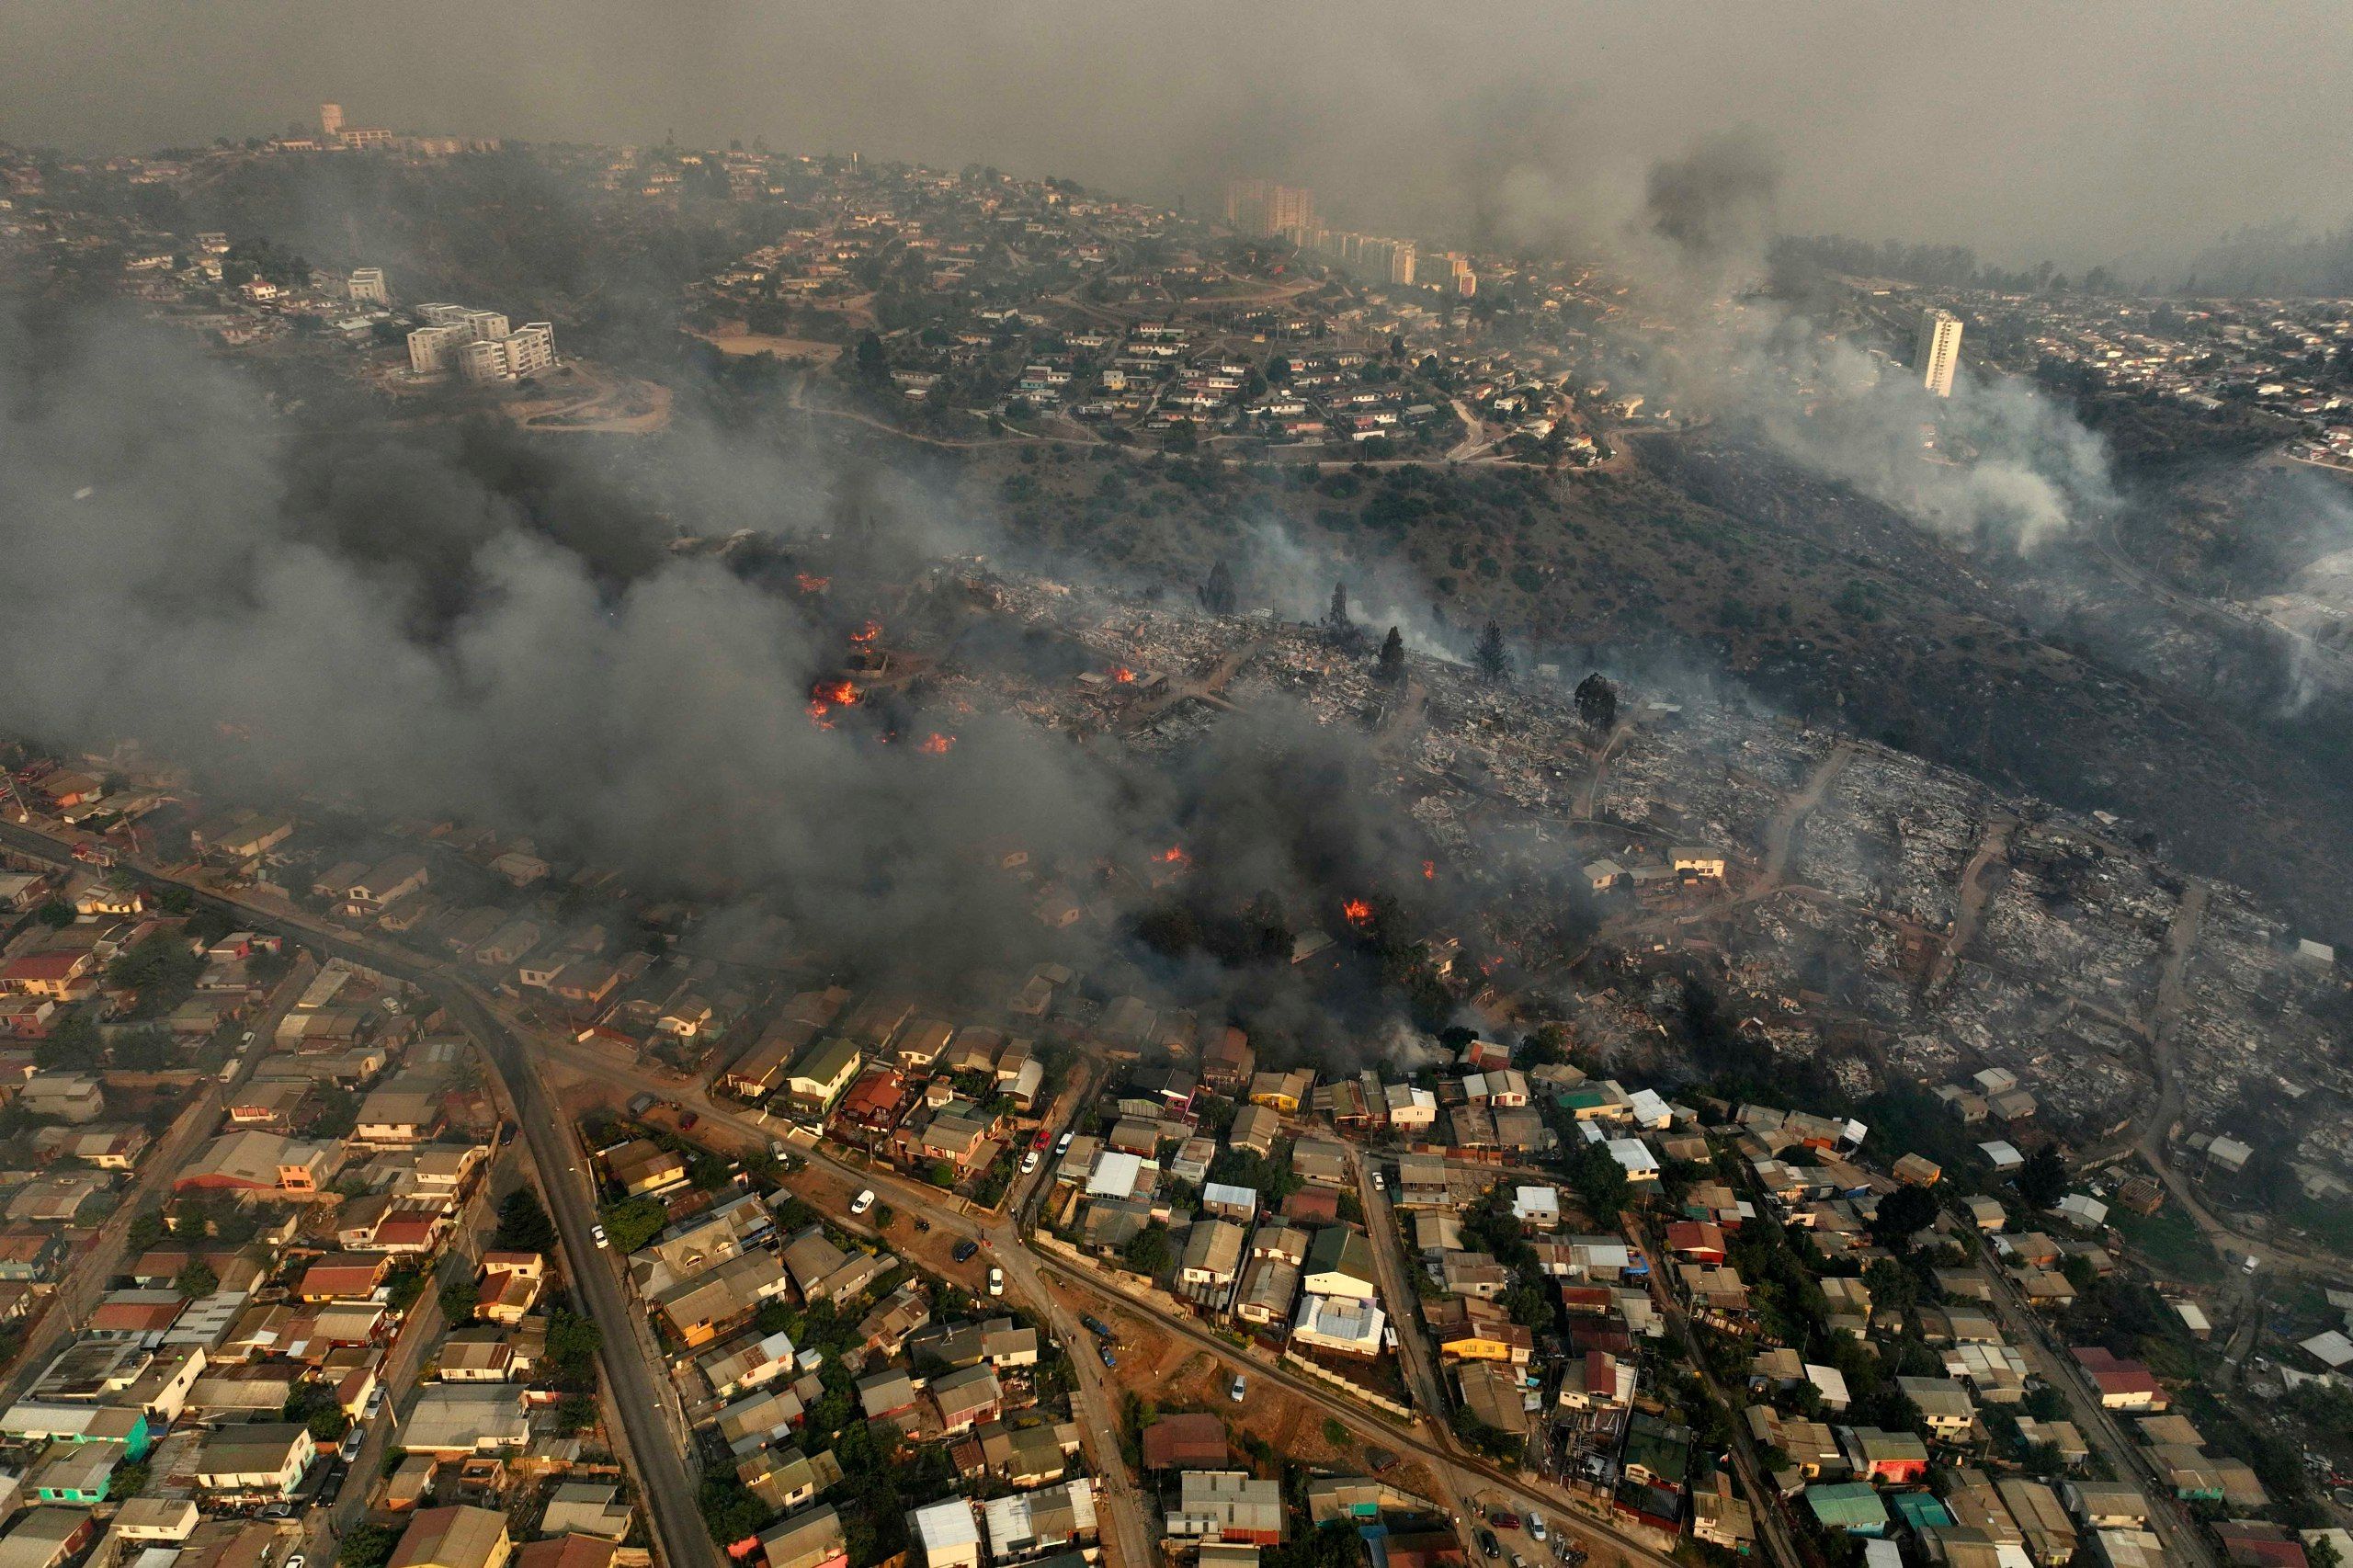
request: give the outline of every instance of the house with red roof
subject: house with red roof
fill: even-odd
[[[1668,1223],[1665,1233],[1668,1248],[1678,1256],[1701,1263],[1721,1264],[1725,1256],[1725,1239],[1721,1226],[1711,1221],[1679,1221]]]
[[[2072,1354],[2098,1390],[2101,1405],[2107,1409],[2161,1412],[2168,1408],[2168,1399],[2154,1373],[2141,1361],[2118,1358],[2101,1346],[2073,1347]]]
[[[67,1001],[88,994],[98,985],[96,953],[90,949],[60,949],[21,954],[0,965],[0,990],[33,997]]]

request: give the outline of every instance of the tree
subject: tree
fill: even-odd
[[[2046,1143],[2026,1161],[2014,1180],[2021,1199],[2038,1210],[2050,1209],[2063,1194],[2070,1176],[2055,1144]]]
[[[1234,611],[1237,601],[1233,576],[1225,562],[1222,558],[1213,563],[1199,591],[1199,597],[1204,608],[1213,615],[1232,615]]]
[[[859,379],[870,384],[877,384],[888,380],[890,369],[888,353],[877,333],[870,328],[858,339],[854,351],[855,369]]]
[[[669,1216],[663,1205],[649,1199],[636,1198],[604,1206],[599,1213],[612,1247],[624,1254],[633,1252],[643,1246],[667,1224]]]
[[[383,1568],[397,1546],[403,1531],[400,1528],[389,1525],[361,1523],[343,1537],[335,1559],[335,1568]]]
[[[479,1298],[478,1289],[471,1278],[459,1278],[444,1282],[438,1293],[438,1302],[447,1323],[453,1327],[468,1324],[473,1319]]]
[[[1482,678],[1492,684],[1500,684],[1508,678],[1509,662],[1500,627],[1495,620],[1489,620],[1483,628],[1474,648],[1474,664]]]
[[[1345,583],[1336,583],[1324,622],[1326,630],[1342,636],[1354,630],[1354,625],[1349,612],[1347,590]]]
[[[1148,1225],[1128,1243],[1123,1251],[1124,1259],[1137,1271],[1157,1279],[1174,1262],[1174,1252],[1167,1227],[1156,1223]]]
[[[562,1379],[574,1382],[585,1381],[594,1375],[596,1360],[602,1346],[602,1329],[592,1320],[559,1305],[551,1313],[547,1337],[548,1362]]]
[[[548,1253],[554,1248],[558,1234],[536,1191],[529,1186],[518,1187],[501,1202],[494,1244],[500,1250]]]
[[[1404,673],[1404,651],[1400,630],[1393,625],[1389,631],[1380,649],[1376,667],[1376,679],[1392,684],[1401,680]]]
[[[774,1513],[733,1474],[705,1473],[699,1491],[698,1503],[713,1540],[724,1546],[748,1540],[768,1523]]]
[[[173,1279],[173,1288],[184,1297],[193,1299],[210,1295],[219,1286],[219,1278],[215,1271],[200,1259],[190,1259]]]
[[[157,1246],[167,1236],[169,1228],[161,1210],[148,1209],[141,1211],[132,1218],[127,1230],[127,1244],[134,1252],[142,1252]]]
[[[1597,672],[1593,672],[1575,687],[1574,695],[1581,717],[1591,729],[1606,732],[1614,725],[1618,703],[1617,692],[1612,683]]]
[[[74,906],[61,900],[51,899],[41,905],[37,912],[36,917],[40,924],[54,929],[62,929],[75,924],[76,915]]]
[[[1914,1234],[1934,1223],[1939,1209],[1935,1199],[1926,1187],[1905,1184],[1881,1199],[1869,1225],[1871,1235],[1880,1244],[1900,1253],[1909,1248]]]
[[[1626,1207],[1631,1188],[1625,1169],[1602,1143],[1583,1144],[1570,1167],[1570,1184],[1578,1196],[1581,1204],[1597,1222],[1607,1224]]]

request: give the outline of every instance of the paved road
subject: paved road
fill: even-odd
[[[87,1316],[124,1266],[130,1224],[141,1211],[167,1202],[170,1180],[215,1131],[228,1095],[246,1082],[267,1046],[257,1042],[227,1085],[208,1074],[196,1098],[147,1153],[135,1177],[89,1245],[72,1263],[21,1348],[0,1394],[0,1404],[19,1400]],[[311,976],[311,965],[300,960],[278,985],[253,1029],[258,1042],[266,1042]],[[40,849],[27,848],[27,853],[53,853],[56,846],[44,843]]]
[[[1984,1272],[1993,1280],[1994,1302],[2012,1345],[2019,1349],[2038,1376],[2066,1396],[2070,1417],[2087,1439],[2099,1448],[2115,1474],[2133,1480],[2150,1498],[2152,1523],[2171,1560],[2196,1568],[2217,1568],[2214,1558],[2199,1529],[2172,1501],[2172,1484],[2150,1464],[2147,1449],[2123,1430],[2112,1414],[2103,1407],[2079,1364],[2057,1344],[2045,1324],[2018,1296],[1988,1240]]]
[[[655,1537],[670,1568],[719,1568],[721,1560],[700,1521],[694,1478],[665,1419],[654,1380],[659,1371],[635,1352],[633,1310],[590,1236],[597,1212],[572,1124],[560,1119],[515,1035],[461,984],[402,949],[324,925],[298,913],[238,900],[156,867],[137,867],[150,880],[187,887],[258,928],[287,932],[313,947],[402,979],[426,992],[473,1039],[502,1080],[542,1178],[580,1303],[604,1332],[603,1363],[608,1396],[620,1415],[646,1494]],[[70,852],[40,834],[0,823],[0,842],[61,864],[70,863]]]
[[[1663,1267],[1651,1271],[1651,1293],[1685,1355],[1686,1365],[1699,1377],[1709,1397],[1726,1416],[1733,1437],[1731,1451],[1736,1474],[1773,1561],[1783,1568],[1813,1568],[1820,1562],[1818,1555],[1802,1550],[1800,1541],[1790,1534],[1781,1510],[1778,1489],[1765,1485],[1762,1466],[1739,1405],[1726,1396],[1702,1356],[1684,1307],[1666,1282],[1666,1271]],[[1645,1228],[1642,1234],[1651,1256],[1662,1260],[1671,1256],[1660,1233]]]

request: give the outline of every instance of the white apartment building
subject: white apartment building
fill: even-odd
[[[389,303],[389,290],[383,270],[376,267],[355,269],[348,278],[348,296],[355,301],[380,304]]]
[[[1921,375],[1923,385],[1935,396],[1949,398],[1954,382],[1962,333],[1962,322],[1951,312],[1933,308],[1923,314],[1915,352],[1915,369]]]

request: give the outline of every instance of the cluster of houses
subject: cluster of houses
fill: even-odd
[[[715,1086],[902,1167],[961,1178],[989,1167],[1008,1146],[1007,1128],[1038,1111],[1048,1088],[1047,1066],[1033,1040],[988,1024],[958,1025],[925,1012],[912,997],[891,992],[873,993],[851,1006],[847,991],[833,988],[793,995],[754,1041],[717,1075]],[[1046,993],[1069,984],[1070,971],[1049,964],[1031,979]],[[1016,1018],[1043,1014],[1043,1004],[1029,1014],[1017,995],[1008,1014]]]
[[[938,1562],[1017,1563],[1093,1546],[1097,1527],[1093,1484],[1083,1472],[1079,1427],[1039,1391],[1040,1332],[1007,1313],[936,1318],[933,1290],[891,1255],[813,1222],[785,1234],[776,1221],[790,1195],[767,1199],[734,1182],[715,1194],[694,1191],[679,1155],[641,1138],[605,1149],[598,1157],[614,1191],[666,1204],[672,1220],[628,1257],[628,1276],[672,1354],[672,1370],[706,1449],[706,1468],[724,1467],[772,1514],[771,1523],[733,1547],[740,1558],[756,1550],[769,1568],[826,1568],[848,1551],[839,1489],[846,1477],[819,1410],[836,1391],[847,1392],[849,1420],[888,1424],[910,1443],[942,1445],[967,1492],[908,1513],[910,1546]],[[796,1346],[790,1324],[814,1318],[825,1324],[823,1341]]]

